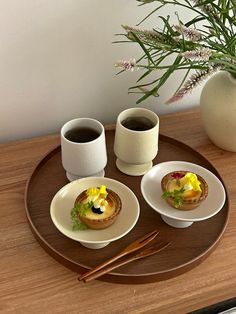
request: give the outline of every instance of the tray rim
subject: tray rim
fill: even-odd
[[[136,284],[149,283],[164,280],[175,277],[192,269],[198,265],[208,257],[217,247],[225,231],[228,224],[230,213],[230,203],[229,193],[224,181],[215,166],[206,157],[190,146],[172,137],[167,136],[160,133],[159,135],[159,139],[174,144],[179,143],[177,144],[186,150],[197,154],[200,159],[208,163],[214,170],[215,174],[221,181],[225,189],[226,197],[224,206],[228,207],[225,220],[223,227],[214,242],[205,250],[200,254],[183,264],[166,270],[144,274],[127,274],[116,272],[111,272],[99,278],[99,280],[109,282],[115,283]],[[78,263],[71,259],[65,256],[54,248],[51,244],[48,243],[36,228],[30,216],[29,210],[27,202],[28,196],[28,191],[31,183],[40,168],[53,156],[61,151],[61,145],[59,144],[54,147],[44,154],[36,164],[29,177],[26,183],[24,195],[24,201],[27,221],[34,236],[44,250],[57,261],[74,272],[89,270],[91,268],[81,263]],[[105,127],[105,131],[114,131],[114,125],[109,125]],[[132,277],[132,282],[129,281]]]

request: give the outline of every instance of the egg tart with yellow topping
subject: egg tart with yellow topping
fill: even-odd
[[[74,208],[73,210],[76,209],[77,218],[81,221],[80,222],[89,228],[98,230],[107,228],[113,224],[117,218],[121,210],[122,205],[121,200],[117,193],[109,189],[108,190],[104,184],[100,187],[91,187],[79,194],[75,201]]]
[[[201,176],[191,172],[181,170],[181,171],[170,172],[163,177],[161,181],[161,185],[163,192],[162,196],[168,203],[168,204],[177,209],[184,210],[190,210],[195,208],[199,206],[203,200],[207,197],[208,193],[208,186],[205,180]]]

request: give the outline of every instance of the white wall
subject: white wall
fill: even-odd
[[[135,84],[136,79],[140,73],[126,73],[116,76],[117,69],[112,66],[116,60],[138,56],[140,50],[137,46],[129,44],[120,45],[111,43],[117,39],[114,34],[122,32],[121,24],[135,25],[151,10],[152,6],[138,7],[138,3],[134,0],[7,0],[0,0],[0,142],[24,138],[51,133],[58,132],[62,124],[72,118],[86,116],[97,118],[104,123],[114,122],[118,113],[124,109],[135,105],[138,95],[128,95],[128,87]],[[152,98],[138,106],[144,106],[153,110],[160,114],[183,109],[197,104],[199,99],[199,92],[195,92],[192,96],[187,98],[180,104],[167,105],[163,104],[164,100],[168,99],[180,82],[176,76],[164,87],[160,98]],[[154,26],[146,23],[143,27]]]

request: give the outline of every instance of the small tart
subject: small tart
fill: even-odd
[[[168,204],[177,209],[182,210],[190,210],[198,207],[201,203],[207,197],[208,193],[208,186],[206,182],[200,175],[196,174],[195,173],[200,184],[201,191],[196,191],[192,189],[190,190],[184,191],[181,195],[183,201],[182,205],[177,208],[175,205],[175,201],[173,197],[168,197],[164,199],[168,202]],[[172,191],[180,189],[175,178],[176,173],[180,175],[185,176],[188,172],[189,171],[185,171],[181,170],[182,171],[177,171],[171,172],[167,174],[163,177],[161,181],[161,185],[163,192],[167,191],[172,192]]]
[[[113,224],[117,218],[121,210],[122,205],[120,197],[113,191],[109,189],[107,189],[107,193],[108,193],[106,198],[107,204],[105,210],[102,214],[97,214],[93,212],[92,208],[90,208],[86,211],[85,215],[78,214],[80,221],[87,225],[90,229],[95,229],[97,230],[106,228]],[[80,194],[78,196],[75,201],[75,205],[78,203],[87,203],[87,193],[86,195],[87,189]]]

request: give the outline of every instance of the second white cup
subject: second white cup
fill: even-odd
[[[114,146],[114,151],[117,158],[116,163],[117,168],[122,172],[129,175],[137,176],[145,174],[153,165],[152,161],[157,154],[158,150],[159,126],[159,118],[154,112],[144,108],[131,108],[120,113],[117,119]]]
[[[82,177],[95,176],[104,176],[104,169],[107,163],[107,157],[104,126],[97,120],[89,118],[78,118],[67,122],[61,129],[61,140],[62,160],[62,164],[66,172],[67,178],[72,181]]]

